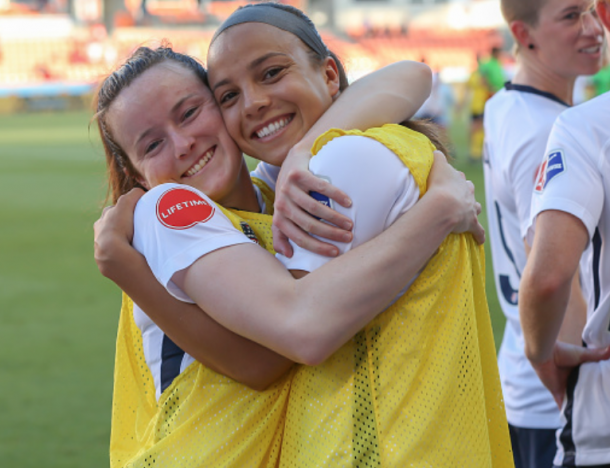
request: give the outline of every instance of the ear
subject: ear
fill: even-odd
[[[530,44],[535,44],[532,37],[529,25],[519,20],[517,20],[510,23],[509,27],[515,39],[518,43],[523,49],[527,49]]]
[[[147,190],[150,190],[150,187],[149,187],[147,182],[137,173],[137,170],[135,175],[130,174],[130,171],[126,168],[124,166],[123,171],[124,175],[129,179],[135,179],[136,181],[139,185]]]
[[[596,10],[599,18],[606,29],[610,31],[610,5],[604,0],[598,0],[596,6]]]
[[[323,67],[324,75],[328,89],[330,94],[333,98],[337,96],[340,90],[340,81],[339,70],[337,64],[333,58],[329,56],[324,59]]]

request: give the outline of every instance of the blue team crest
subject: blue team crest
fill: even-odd
[[[320,203],[326,206],[334,209],[332,202],[332,201],[329,197],[318,192],[313,191],[309,191],[309,195]],[[331,183],[331,181],[329,177],[323,176],[318,175],[317,178],[318,177],[325,180],[330,183]],[[319,220],[321,218],[315,217]]]
[[[541,193],[550,181],[552,179],[566,170],[565,158],[562,150],[554,150],[549,153],[541,165],[539,169],[535,184],[535,191]]]
[[[320,203],[328,207],[332,207],[332,201],[328,196],[321,194],[318,192],[311,191],[310,190],[309,195]],[[319,220],[321,218],[315,217]]]

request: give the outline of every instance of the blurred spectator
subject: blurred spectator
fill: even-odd
[[[73,39],[71,48],[68,59],[70,64],[88,63],[89,61],[85,48],[84,44],[80,41]]]
[[[415,115],[416,118],[429,119],[443,127],[447,128],[450,122],[450,115],[455,103],[454,95],[451,87],[442,81],[438,72],[433,73],[431,93],[429,97]]]
[[[574,82],[573,97],[573,105],[577,105],[582,103],[592,98],[594,95],[592,80],[592,76],[578,76]]]
[[[35,71],[36,73],[39,78],[44,81],[49,81],[53,79],[53,75],[49,69],[46,65],[46,64],[41,63],[37,65],[36,64]]]
[[[501,53],[501,49],[497,47],[493,47],[491,51],[490,57],[487,61],[483,62],[479,65],[479,71],[486,82],[491,94],[493,94],[504,87],[506,80],[506,76],[500,59]]]
[[[594,96],[598,96],[610,90],[610,65],[605,65],[597,74],[593,75],[591,80],[593,85],[594,91]]]
[[[483,123],[483,115],[486,102],[492,94],[486,80],[481,73],[481,66],[479,65],[471,74],[466,84],[466,91],[463,102],[469,104],[470,116],[470,129],[469,162],[476,162],[481,160],[484,140]]]

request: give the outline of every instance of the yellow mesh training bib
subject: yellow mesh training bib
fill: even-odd
[[[478,246],[471,235],[450,235],[407,292],[327,361],[316,367],[297,367],[290,395],[280,461],[282,467],[468,467],[514,467],[496,360],[496,355],[484,286],[484,258],[482,246]],[[364,132],[331,130],[317,140],[313,150],[314,155],[327,142],[341,135],[362,135],[379,141],[395,152],[411,171],[423,196],[433,159],[433,145],[423,135],[397,125],[389,125]]]
[[[151,373],[145,361],[140,330],[134,322],[132,301],[124,294],[118,332],[115,366],[110,454],[111,468],[126,467],[186,468],[203,467],[273,467],[278,465],[287,401],[292,373],[288,373],[265,392],[257,392],[209,369],[197,362],[192,363],[162,394],[158,403],[155,398],[155,390]],[[254,234],[261,245],[272,252],[271,216],[245,212],[232,212],[221,208],[237,228],[250,236]],[[265,187],[261,187],[267,206],[272,207],[271,192]]]

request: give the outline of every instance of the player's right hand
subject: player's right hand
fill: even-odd
[[[132,250],[131,243],[133,239],[134,228],[133,217],[136,204],[145,192],[141,189],[135,188],[118,198],[116,205],[104,208],[100,217],[94,224],[94,257],[100,271],[105,276],[111,279],[115,270],[125,258],[124,254],[126,250]]]

